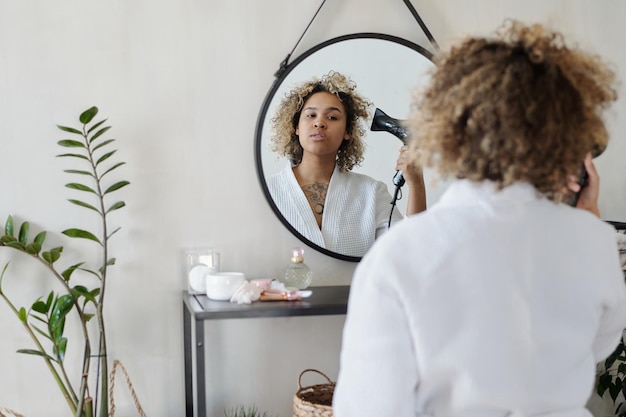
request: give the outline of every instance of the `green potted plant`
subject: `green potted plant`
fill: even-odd
[[[4,226],[4,232],[0,237],[0,249],[14,250],[25,254],[47,270],[59,289],[40,296],[29,306],[17,306],[1,286],[9,271],[9,262],[5,263],[0,272],[0,297],[14,314],[34,344],[17,352],[39,357],[45,363],[74,416],[91,417],[95,416],[109,417],[108,381],[109,373],[109,363],[104,315],[106,285],[109,268],[116,263],[110,252],[110,240],[120,228],[110,229],[109,215],[125,206],[125,202],[111,200],[112,194],[130,183],[124,180],[110,180],[114,171],[125,163],[112,161],[116,152],[110,145],[116,140],[103,138],[111,126],[105,126],[106,119],[95,122],[98,107],[92,107],[79,114],[79,128],[57,126],[60,130],[71,135],[68,139],[59,140],[58,144],[69,151],[56,156],[74,160],[78,165],[64,172],[74,175],[79,181],[67,183],[66,187],[81,193],[85,198],[67,200],[72,204],[93,213],[97,219],[97,231],[93,232],[79,228],[72,228],[62,231],[63,235],[99,247],[95,262],[84,261],[70,265],[62,265],[63,246],[46,248],[46,231],[40,231],[32,236],[29,221],[24,221],[18,224],[13,216],[9,216]],[[80,358],[81,373],[74,378],[69,375],[65,363],[68,340],[65,333],[66,320],[77,319],[82,339],[71,346],[82,346],[82,354],[71,356]],[[96,382],[96,390],[89,385]],[[91,366],[97,360],[97,366]]]
[[[260,412],[256,406],[246,407],[240,405],[228,411],[225,411],[225,417],[271,417],[267,412]]]
[[[621,417],[626,417],[626,346],[622,337],[615,351],[608,357],[600,368],[597,380],[596,389],[597,394],[602,398],[607,392],[613,402],[615,415]]]
[[[603,363],[598,365],[598,370],[596,386],[596,392],[602,399],[605,394],[609,396],[613,404],[613,409],[616,416],[622,417],[626,417],[626,344],[623,336],[615,350]],[[617,225],[613,225],[618,229],[617,240],[620,259],[626,280],[626,232],[623,224]]]

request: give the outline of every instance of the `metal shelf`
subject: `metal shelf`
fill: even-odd
[[[204,320],[215,320],[245,318],[263,318],[297,316],[346,315],[349,292],[349,286],[321,286],[308,288],[313,291],[311,297],[298,301],[281,301],[255,302],[251,304],[238,304],[225,301],[214,301],[203,295],[193,295],[183,291],[184,351],[185,375],[186,417],[194,417],[194,397],[197,398],[197,416],[206,417],[206,397],[204,339]],[[191,348],[194,338],[196,342],[195,350]],[[196,376],[196,384],[193,383],[194,367]]]

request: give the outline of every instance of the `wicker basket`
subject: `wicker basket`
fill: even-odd
[[[0,417],[24,417],[24,416],[12,410],[0,406]]]
[[[306,369],[300,373],[298,380],[298,390],[294,397],[294,417],[333,417],[332,403],[335,383],[323,373],[314,369]],[[302,387],[301,380],[303,375],[308,372],[315,372],[323,376],[327,381],[327,383],[314,385],[306,387]]]

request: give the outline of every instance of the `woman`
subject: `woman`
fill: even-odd
[[[274,152],[289,159],[287,167],[268,179],[268,187],[273,200],[283,216],[300,234],[319,246],[344,255],[360,257],[364,255],[376,238],[387,228],[391,211],[391,197],[385,184],[364,175],[351,172],[353,168],[362,162],[364,149],[363,136],[366,130],[364,124],[368,118],[370,103],[356,91],[356,85],[341,73],[331,72],[320,79],[316,78],[297,86],[286,95],[272,120],[272,143]],[[425,192],[421,170],[408,162],[403,147],[395,168],[403,170],[409,191],[407,214],[413,214],[425,209]],[[399,221],[403,217],[395,210],[391,221]]]
[[[616,99],[613,73],[596,57],[566,46],[562,36],[540,26],[509,22],[493,38],[469,37],[438,57],[429,85],[416,98],[416,111],[411,117],[415,147],[420,147],[421,162],[454,180],[436,205],[424,212],[406,220],[381,237],[359,264],[352,283],[334,402],[335,417],[370,416],[592,416],[584,407],[594,385],[596,364],[613,352],[626,325],[626,291],[617,251],[614,229],[594,215],[598,180],[589,155],[593,148],[606,146],[608,136],[600,112]],[[561,202],[569,198],[571,177],[577,173],[583,160],[590,176],[590,187],[582,189],[577,209]]]

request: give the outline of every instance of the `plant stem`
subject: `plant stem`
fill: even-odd
[[[102,224],[102,237],[103,257],[102,266],[100,271],[101,277],[101,285],[96,314],[99,331],[99,355],[98,359],[100,362],[100,390],[99,394],[100,408],[100,417],[108,417],[109,410],[108,407],[108,368],[107,345],[104,317],[104,300],[106,289],[106,279],[108,263],[108,231],[106,217],[106,210],[104,202],[104,196],[101,185],[101,177],[99,177],[90,142],[86,128],[83,124],[83,136],[88,154],[88,158],[96,181],[96,191],[99,201]]]
[[[46,357],[42,357],[46,363],[64,397],[73,413],[75,413],[77,408],[76,400],[76,396],[68,382],[69,388],[64,384],[55,367],[50,359]],[[39,340],[30,327],[27,322],[25,322],[20,319],[20,321],[35,344],[40,352],[45,353],[45,351]],[[9,307],[18,318],[19,320],[19,314],[18,310],[11,302],[5,294],[0,292],[0,297],[2,297]]]
[[[87,327],[87,321],[85,317],[84,312],[75,297],[73,303],[80,320],[81,328],[83,334],[83,338],[85,342],[83,352],[83,358],[91,358],[91,343],[89,333]],[[72,292],[67,281],[53,268],[53,266],[40,257],[33,255],[33,256],[47,267],[62,285],[68,294],[72,294]],[[82,375],[89,375],[90,364],[90,360],[84,360],[83,364]],[[80,402],[82,402],[85,393],[86,383],[83,379],[81,382]],[[63,374],[66,375],[64,368],[61,362],[61,367],[63,370]],[[68,385],[72,385],[68,381]]]

